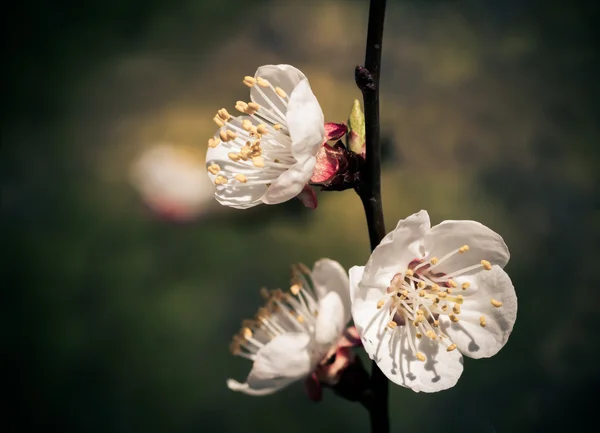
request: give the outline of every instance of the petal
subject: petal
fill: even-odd
[[[347,322],[349,318],[346,317],[344,305],[338,293],[334,292],[330,292],[318,302],[319,313],[316,319],[315,330],[315,340],[318,345],[330,346],[337,342],[344,330]]]
[[[305,155],[315,156],[325,140],[324,118],[323,113],[319,104],[309,85],[308,80],[302,80],[296,87],[290,96],[287,109],[286,119],[290,136],[292,140],[292,154],[297,159]]]
[[[301,81],[306,79],[306,76],[298,69],[290,65],[282,64],[278,65],[265,65],[258,68],[254,77],[260,77],[270,82],[273,87],[279,87],[289,95],[293,92],[294,89]],[[259,89],[255,86],[251,88],[251,100],[262,106],[269,107],[270,105],[259,92]],[[276,103],[279,110],[285,113],[285,106],[277,97],[270,100]]]
[[[349,271],[349,288],[351,301],[354,301],[358,289],[363,277],[365,266],[353,266]]]
[[[284,202],[293,198],[300,194],[310,179],[317,159],[314,156],[305,158],[300,160],[286,171],[281,174],[266,190],[262,199],[265,204],[276,204]]]
[[[337,262],[327,258],[319,260],[315,263],[311,272],[311,276],[316,294],[318,299],[322,298],[330,292],[336,292],[339,296],[342,302],[345,312],[346,322],[349,321],[351,305],[348,274],[342,265]]]
[[[453,323],[445,316],[440,316],[440,324],[445,333],[456,343],[458,348],[463,354],[472,358],[481,358],[493,356],[505,345],[513,328],[517,313],[517,298],[512,282],[504,270],[498,266],[493,266],[490,271],[481,271],[473,277],[471,288],[463,293],[464,298],[458,323]],[[503,303],[501,307],[494,307],[491,303],[492,298]],[[486,324],[483,328],[480,324],[480,316],[484,316]]]
[[[373,252],[366,265],[361,286],[368,287],[378,287],[384,289],[388,286],[393,276],[397,273],[406,270],[408,265],[413,259],[422,257],[424,253],[422,246],[423,239],[430,227],[429,215],[426,211],[422,210],[400,221],[395,229],[386,235]]]
[[[339,169],[340,162],[333,152],[327,152],[332,148],[326,143],[319,148],[316,157],[316,164],[310,180],[311,183],[323,183],[329,180],[336,175]]]
[[[251,371],[244,385],[232,380],[228,381],[228,385],[232,390],[244,392],[253,395],[265,395],[276,391],[309,374],[311,369],[311,359],[309,351],[310,336],[304,333],[285,333],[277,336],[258,351]]]
[[[507,246],[501,236],[479,222],[471,221],[444,221],[431,229],[425,237],[425,249],[428,254],[440,258],[466,244],[470,247],[468,252],[455,255],[435,267],[436,272],[450,273],[478,263],[482,260],[486,260],[493,264],[504,268],[510,257]]]
[[[305,383],[305,390],[310,400],[317,402],[321,401],[323,393],[322,386],[320,382],[317,377],[316,373],[313,373],[306,378]]]
[[[374,360],[383,373],[393,382],[416,391],[434,392],[449,388],[455,385],[463,370],[462,357],[458,351],[447,352],[445,347],[426,338],[416,339],[414,332],[409,333],[409,328],[402,326],[397,327],[392,336],[387,326],[389,319],[389,313],[386,308],[376,309],[377,297],[371,296],[366,299],[356,298],[353,305],[353,316],[355,324],[360,334],[364,348],[370,358]],[[412,338],[417,350],[423,353],[427,358],[425,362],[418,360],[409,345],[408,338]],[[372,294],[376,292],[372,290],[367,293]]]
[[[305,185],[301,192],[296,196],[306,208],[313,209],[313,210],[317,208],[318,202],[316,194],[312,187],[309,185]]]

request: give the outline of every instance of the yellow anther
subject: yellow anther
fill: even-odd
[[[424,292],[426,291],[422,290],[419,292],[419,297],[424,297],[426,293]]]
[[[223,109],[218,110],[217,115],[224,121],[230,120],[231,116],[225,108],[221,108]]]
[[[444,298],[448,297],[447,296],[447,292],[443,291],[442,291],[438,293],[438,296],[443,299]]]
[[[435,332],[431,330],[428,330],[426,333],[427,337],[428,337],[432,340],[436,340],[437,338],[437,336]]]
[[[459,321],[459,318],[453,314],[451,314],[450,316],[449,314],[449,319],[453,322],[455,323]]]
[[[238,153],[233,152],[229,152],[228,155],[229,159],[235,162],[239,161],[240,157]]]
[[[446,291],[447,294],[452,294],[453,291],[452,288],[447,288]]]
[[[301,285],[299,284],[294,284],[290,287],[290,291],[293,295],[297,295],[300,293],[301,289]]]
[[[235,179],[242,183],[246,183],[247,181],[247,179],[245,175],[243,174],[237,174],[236,176],[235,174]]]
[[[409,292],[407,290],[403,290],[399,292],[404,296],[407,297],[409,296]]]
[[[226,130],[220,130],[219,134],[221,141],[226,142],[228,142],[230,140],[227,134]]]
[[[470,248],[469,247],[467,244],[463,245],[462,248],[463,248],[465,252],[469,251]]]
[[[262,135],[266,134],[267,133],[267,129],[266,125],[262,124],[259,124],[257,127],[257,132]]]
[[[420,352],[417,352],[416,355],[416,357],[418,360],[423,362],[426,361],[426,358],[424,354]]]
[[[256,83],[256,79],[254,77],[250,76],[245,76],[242,83],[249,87],[251,87]]]
[[[395,329],[397,327],[397,323],[396,322],[392,320],[393,321],[388,322],[387,326],[391,329]]]
[[[218,175],[214,182],[215,185],[227,184],[228,180],[224,176]]]
[[[426,285],[423,281],[419,281],[418,286],[419,288],[423,289]]]
[[[283,98],[287,98],[287,95],[285,91],[279,87],[276,87],[275,90],[276,94],[280,97]]]
[[[449,345],[446,350],[449,352],[450,352],[456,349],[457,345],[453,343],[454,344]]]
[[[252,122],[250,120],[246,119],[244,119],[241,125],[244,130],[249,131],[252,125]]]
[[[234,131],[230,130],[226,130],[227,137],[232,140],[234,140],[239,136]]]
[[[492,267],[490,262],[486,260],[483,260],[482,259],[481,264],[485,270],[490,271]]]
[[[248,108],[248,104],[246,102],[242,101],[237,101],[235,107],[237,110],[243,113],[245,113],[246,112]]]
[[[383,300],[378,301],[377,305],[377,309],[381,309],[385,303],[385,300],[381,299]]]
[[[434,320],[432,325],[435,327],[439,327],[439,322],[440,324],[439,320]]]
[[[462,305],[464,301],[464,300],[463,296],[459,294],[455,298],[455,302]]]
[[[270,86],[270,83],[266,80],[260,77],[257,77],[256,80],[257,84],[261,87],[265,88]]]
[[[416,333],[415,335],[417,339],[421,339],[422,338],[422,334],[420,333]]]
[[[253,157],[252,160],[253,165],[258,168],[262,168],[265,166],[263,157],[257,156],[258,157]]]
[[[422,323],[425,319],[425,317],[423,315],[419,314],[418,313],[415,319],[416,322],[418,323]]]
[[[405,271],[405,276],[408,277],[412,277],[414,275],[414,271],[410,269],[409,269]]]
[[[219,138],[211,137],[213,138],[209,138],[208,142],[208,146],[212,148],[213,148],[217,147],[220,142],[220,140]]]
[[[461,286],[462,290],[467,290],[470,286],[470,282],[463,282]]]
[[[214,122],[220,127],[224,126],[225,123],[223,121],[219,116],[215,116],[213,119]]]
[[[450,287],[455,288],[457,287],[457,283],[453,280],[451,279],[447,281],[447,283]]]
[[[417,315],[425,315],[425,311],[424,310],[419,308],[417,311]]]
[[[491,304],[495,307],[497,307],[497,308],[502,306],[503,304],[502,302],[492,298],[491,300]]]
[[[297,321],[300,323],[304,323],[304,317],[302,315],[298,315],[297,317]]]
[[[446,312],[448,308],[448,305],[446,304],[444,304],[441,308],[443,312]]]
[[[433,257],[430,259],[430,263],[433,265],[436,265],[438,263],[438,259],[437,257]]]
[[[480,325],[481,327],[485,327],[486,325],[486,320],[484,316],[481,316],[480,319]]]
[[[220,170],[220,166],[217,164],[211,164],[207,169],[211,174],[216,175]]]
[[[454,304],[453,308],[453,312],[456,314],[460,314],[461,311],[460,306],[457,302],[456,304]]]
[[[435,292],[439,291],[439,285],[437,284],[433,284],[431,287],[431,291]]]
[[[247,105],[247,107],[255,111],[258,111],[260,109],[260,105],[254,102],[249,102]]]
[[[274,124],[273,127],[275,130],[279,130],[283,127],[279,124]]]
[[[246,327],[244,329],[243,327],[242,333],[243,337],[247,339],[252,337],[253,335],[253,334],[250,328]]]

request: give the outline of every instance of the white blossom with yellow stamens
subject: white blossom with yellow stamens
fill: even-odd
[[[290,293],[279,290],[262,292],[267,299],[267,305],[260,309],[254,319],[244,321],[240,333],[235,336],[231,345],[232,353],[253,361],[253,366],[244,384],[229,378],[227,384],[230,389],[253,395],[267,395],[310,375],[343,337],[346,325],[350,318],[350,299],[348,274],[340,264],[330,259],[322,259],[316,262],[312,270],[302,266],[295,267]]]
[[[455,386],[463,370],[462,354],[476,359],[495,355],[505,344],[516,320],[517,300],[511,280],[503,269],[509,259],[509,252],[502,238],[489,228],[475,221],[445,221],[431,228],[428,212],[421,211],[403,220],[381,241],[364,267],[353,267],[350,271],[350,288],[353,301],[352,315],[366,351],[390,380],[415,391],[434,392]]]
[[[262,203],[277,204],[296,197],[309,181],[316,163],[316,155],[325,140],[324,117],[320,106],[310,87],[308,80],[302,72],[290,65],[268,65],[258,68],[254,77],[246,76],[242,82],[250,88],[251,102],[237,101],[235,108],[244,114],[235,118],[225,109],[220,109],[213,119],[219,128],[214,137],[209,139],[206,159],[209,176],[216,186],[215,197],[221,204],[237,208],[248,208]]]

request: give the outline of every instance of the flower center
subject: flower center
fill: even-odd
[[[445,346],[447,351],[452,351],[457,347],[440,329],[439,316],[447,316],[451,322],[459,322],[464,297],[459,292],[470,287],[470,282],[464,282],[460,285],[453,279],[470,271],[483,268],[488,271],[492,269],[490,262],[482,260],[477,264],[447,274],[436,272],[436,268],[456,254],[463,254],[469,251],[469,245],[464,245],[452,251],[440,259],[433,257],[426,259],[415,259],[409,263],[408,269],[393,276],[387,291],[387,296],[376,304],[378,309],[386,307],[389,317],[387,328],[393,332],[398,326],[404,326],[409,335],[408,341],[411,349],[417,358],[422,361],[426,360],[425,355],[416,349],[414,339],[420,339],[424,336],[432,341]],[[481,316],[480,325],[485,327],[485,317]]]
[[[288,130],[285,113],[287,109],[288,96],[281,88],[272,86],[267,80],[248,76],[243,79],[244,84],[255,89],[268,106],[262,106],[254,102],[237,101],[235,108],[247,116],[243,118],[233,118],[224,107],[218,111],[213,120],[220,128],[215,136],[209,139],[208,146],[214,148],[220,145],[227,149],[230,162],[224,168],[209,160],[208,171],[217,177],[214,182],[217,186],[231,182],[239,186],[269,185],[296,162],[291,150],[292,143]]]
[[[230,348],[232,353],[254,361],[257,352],[275,337],[288,332],[301,332],[313,335],[315,328],[316,318],[318,314],[318,304],[312,286],[311,271],[304,265],[300,264],[292,268],[293,274],[292,283],[288,293],[278,289],[269,292],[266,288],[261,289],[261,294],[266,300],[265,304],[257,313],[253,319],[243,321],[241,330],[233,338]]]

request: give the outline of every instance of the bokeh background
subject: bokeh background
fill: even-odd
[[[4,101],[0,176],[2,185],[2,351],[5,394],[11,402],[1,424],[20,427],[4,431],[117,432],[297,432],[368,431],[367,417],[361,407],[326,394],[320,405],[309,402],[300,383],[270,397],[254,398],[227,390],[226,377],[244,378],[250,366],[246,360],[229,355],[228,344],[243,318],[252,316],[261,301],[259,287],[287,287],[290,264],[331,256],[347,267],[367,261],[369,244],[360,202],[352,191],[319,194],[319,209],[308,212],[297,202],[242,211],[221,208],[210,199],[194,221],[175,222],[153,214],[130,182],[131,164],[141,151],[163,141],[205,152],[215,110],[249,97],[240,79],[266,63],[290,63],[305,71],[329,121],[345,121],[353,99],[360,96],[353,83],[353,67],[363,60],[368,1],[112,0],[79,2],[34,0],[5,15]],[[390,1],[385,33],[382,78],[382,131],[385,143],[383,195],[388,230],[401,218],[425,207],[435,223],[445,219],[477,219],[504,235],[513,256],[507,268],[519,296],[519,317],[509,343],[494,359],[469,360],[456,388],[430,396],[391,386],[391,418],[394,432],[487,432],[570,431],[584,424],[598,386],[597,274],[600,233],[599,178],[599,71],[594,26],[599,17],[595,1]]]

